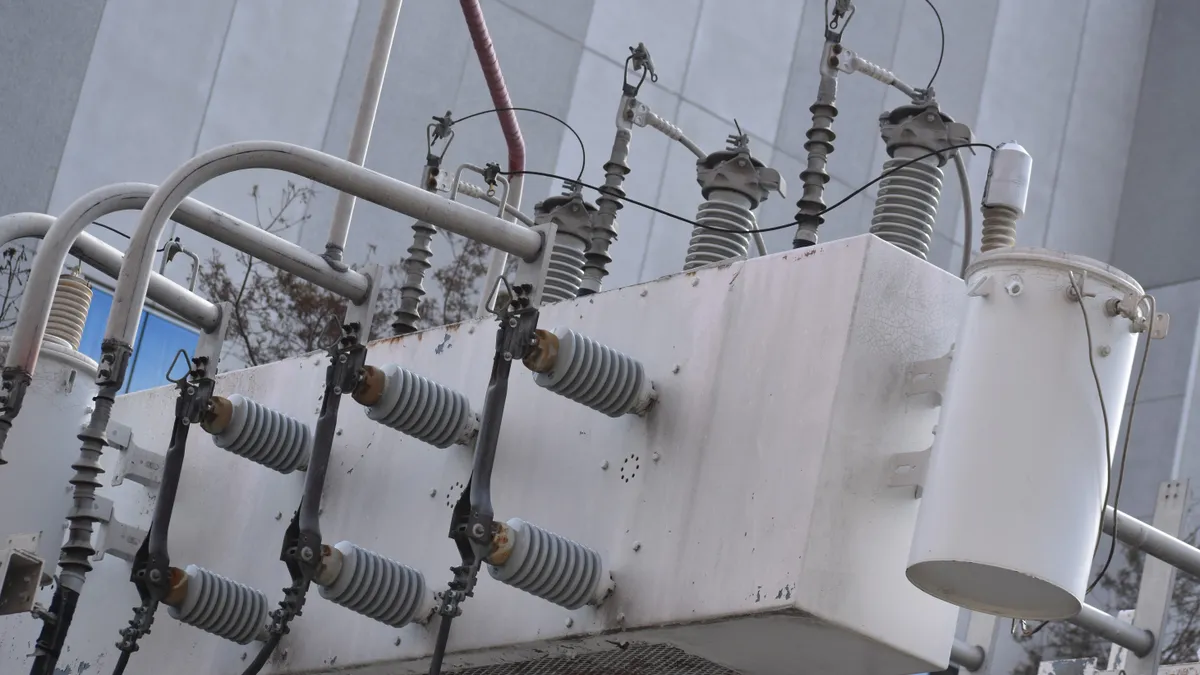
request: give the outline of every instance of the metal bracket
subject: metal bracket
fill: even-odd
[[[940,406],[945,389],[953,354],[953,347],[943,356],[933,359],[915,362],[910,365],[906,374],[905,394],[909,396],[926,395],[932,398],[934,406]]]
[[[551,221],[530,228],[542,234],[542,245],[538,255],[532,262],[519,261],[513,283],[513,287],[528,284],[534,289],[528,294],[531,305],[535,307],[540,306],[546,278],[551,260],[551,253],[553,249],[558,231],[557,225]]]
[[[37,553],[41,534],[21,534],[9,537],[4,548],[0,548],[0,615],[24,613],[33,609],[37,592],[41,585],[44,562]]]
[[[212,377],[219,372],[219,363],[224,341],[233,312],[233,304],[228,302],[223,302],[218,305],[221,311],[219,325],[209,332],[200,332],[193,356],[193,362],[202,359],[207,359],[201,362],[206,372]]]
[[[165,456],[141,448],[133,443],[131,428],[116,422],[110,422],[106,434],[109,445],[119,450],[119,459],[110,485],[115,487],[123,484],[126,479],[152,489],[157,488],[161,483]]]
[[[107,553],[131,563],[147,534],[147,531],[123,523],[115,518],[113,501],[97,496],[94,501],[95,519],[102,523],[96,547],[97,553],[92,556],[93,561],[102,560]]]
[[[931,449],[927,449],[923,451],[893,454],[888,459],[887,487],[913,487],[914,497],[919,499],[922,495]]]
[[[382,278],[382,267],[378,264],[372,263],[366,265],[359,271],[371,280],[370,290],[367,298],[360,304],[347,303],[344,324],[348,325],[355,323],[359,324],[359,339],[362,344],[366,344],[369,340],[375,310],[375,306],[378,296]]]

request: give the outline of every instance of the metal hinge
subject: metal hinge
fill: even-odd
[[[131,563],[147,534],[147,531],[123,523],[115,518],[113,501],[96,496],[93,507],[94,517],[102,523],[96,545],[97,553],[92,557],[92,561],[99,561],[109,554]]]
[[[127,426],[114,422],[110,422],[106,434],[108,444],[121,452],[111,483],[112,487],[122,485],[126,478],[148,488],[156,488],[161,484],[164,456],[144,449],[134,443],[132,439],[132,430]]]
[[[914,498],[920,498],[922,495],[931,449],[921,451],[895,454],[888,458],[888,487],[913,487]]]
[[[938,358],[915,362],[910,365],[906,374],[905,394],[909,396],[927,395],[932,398],[933,405],[940,406],[948,377],[953,354],[953,346],[946,354]]]

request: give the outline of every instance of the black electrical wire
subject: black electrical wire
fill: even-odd
[[[112,675],[123,675],[132,653],[131,651],[122,651],[122,652],[112,672]]]
[[[994,146],[986,143],[973,142],[953,145],[917,157],[880,174],[875,178],[851,192],[815,215],[823,215],[841,206],[870,187],[899,170],[909,166],[927,158],[961,148],[984,147],[995,150]],[[744,234],[744,231],[702,224],[637,200],[624,196],[616,198],[678,221],[706,230]],[[551,178],[559,180],[569,181],[572,180],[552,173],[526,170],[518,172],[505,172],[506,175],[526,174]],[[769,232],[789,228],[798,224],[795,220],[785,224],[757,229],[758,232]],[[573,181],[580,186],[600,193],[601,188],[577,181]]]
[[[944,24],[939,11],[931,0],[924,0],[934,13],[937,20],[940,33],[940,42],[939,57],[934,71],[930,79],[926,89],[927,91],[932,88],[934,82],[940,71],[943,61],[945,52],[946,36]]]
[[[120,236],[128,240],[132,239],[130,235],[115,228],[98,221],[93,221],[92,224],[100,227],[110,232]],[[156,250],[156,253],[162,253],[166,248],[165,246]]]
[[[260,649],[254,660],[247,667],[241,675],[257,675],[266,664],[274,652],[282,638],[282,631],[272,634]]]
[[[586,169],[586,149],[581,137],[566,121],[552,114],[536,109],[524,107],[508,107],[489,109],[468,115],[452,121],[452,126],[473,118],[488,114],[510,111],[534,113],[551,119],[562,125],[575,136],[581,151],[581,167],[577,178],[574,182],[578,183],[582,178]],[[539,175],[532,172],[523,172],[535,175]]]

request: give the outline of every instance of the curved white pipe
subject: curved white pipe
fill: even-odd
[[[402,0],[387,0],[381,15],[362,96],[346,160],[360,166],[364,165],[383,87],[402,3]],[[345,192],[340,192],[336,202],[325,254],[326,259],[332,262],[341,262],[355,204],[355,197]]]
[[[527,259],[535,258],[541,247],[541,237],[537,232],[430,193],[424,190],[322,152],[282,142],[257,141],[228,144],[199,155],[175,170],[153,195],[143,210],[120,273],[105,339],[115,339],[130,346],[136,332],[140,312],[145,301],[154,252],[169,215],[190,193],[213,178],[242,169],[265,168],[288,171],[418,219]]]
[[[218,313],[215,305],[159,273],[153,273],[151,277],[147,296],[168,311],[190,324],[202,325],[213,320]],[[77,237],[69,252],[115,280],[119,273],[124,257],[122,251],[85,232]],[[0,217],[0,249],[21,238],[31,238],[44,239],[57,219],[53,216],[39,213],[17,213]]]
[[[136,210],[148,205],[159,188],[145,183],[120,183],[96,189],[79,198],[60,215],[47,233],[34,261],[26,286],[5,367],[33,374],[59,273],[73,244],[88,225],[96,219],[120,210]],[[193,199],[179,199],[163,218],[172,217],[183,225],[328,289],[357,301],[364,297],[371,282],[364,275],[349,271],[341,272],[331,269],[321,257],[261,229]],[[219,309],[210,303],[203,315],[193,317],[200,328],[207,331],[219,325]],[[155,242],[149,248],[138,314],[143,306],[152,273],[150,269],[157,246]],[[130,266],[122,262],[118,276],[118,291],[121,276]]]

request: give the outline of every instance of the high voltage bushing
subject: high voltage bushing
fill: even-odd
[[[553,331],[537,330],[537,344],[524,359],[524,364],[536,374],[535,382],[546,389],[610,416],[617,417],[627,414],[644,415],[658,398],[655,385],[646,374],[643,365],[635,359],[569,329],[559,328]]]
[[[1032,159],[1022,146],[1014,142],[1004,142],[993,151],[982,201],[981,253],[1001,248],[1016,246],[1016,223],[1025,211],[1026,203],[1032,168]]]
[[[501,526],[494,540],[492,553],[488,559],[490,575],[497,580],[568,609],[574,609],[587,605],[599,606],[616,588],[611,573],[605,566],[600,554],[580,544],[514,517]]]
[[[479,416],[473,411],[466,396],[394,364],[389,364],[379,368],[367,365],[360,385],[353,394],[354,400],[365,406],[368,418],[439,448],[446,448],[456,444],[467,445],[473,442],[479,427]]]
[[[413,623],[424,624],[431,618],[437,607],[437,602],[420,572],[370,551],[363,549],[348,541],[342,541],[324,552],[321,568],[316,579],[322,597],[357,613],[397,628]]]
[[[752,231],[757,228],[753,211],[768,195],[771,190],[783,192],[783,180],[778,171],[768,168],[760,161],[750,155],[747,135],[733,135],[728,138],[728,149],[711,154],[706,158],[697,162],[697,180],[701,187],[703,197],[707,200],[700,205],[696,219],[701,226],[693,229],[684,264],[684,271],[747,255]]]
[[[216,446],[285,474],[307,466],[311,450],[312,434],[307,425],[283,413],[270,409],[237,393],[227,398],[214,396],[209,414],[202,421],[201,427],[211,435]]]
[[[269,616],[267,599],[264,593],[191,564],[185,571],[173,569],[172,592],[165,602],[169,607],[169,614],[179,621],[240,644],[247,644],[255,640],[264,640],[268,637],[267,628]]]
[[[880,183],[870,230],[872,234],[922,259],[926,259],[930,249],[939,204],[943,175],[942,166],[953,156],[951,150],[926,157],[922,156],[971,141],[971,131],[965,124],[957,123],[938,109],[936,102],[931,101],[919,104],[904,105],[880,116],[881,133],[890,157],[883,165],[886,176]]]
[[[584,276],[585,256],[591,238],[593,217],[597,210],[596,206],[585,201],[579,191],[580,187],[567,182],[565,194],[550,197],[536,205],[534,213],[535,222],[539,224],[553,222],[559,227],[550,255],[543,293],[543,302],[554,302],[575,298],[578,292]]]

